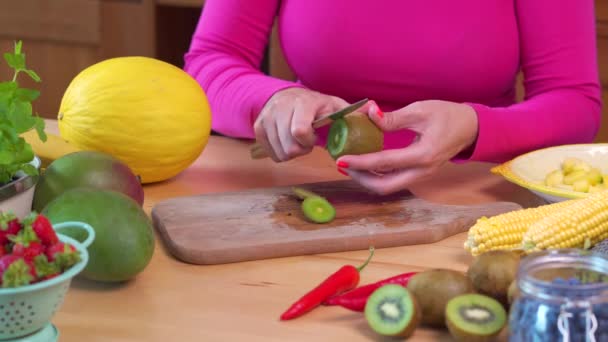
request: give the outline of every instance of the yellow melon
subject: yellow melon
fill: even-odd
[[[207,144],[211,128],[211,113],[207,97],[197,81],[180,68],[153,58],[133,56],[108,59],[88,67],[78,74],[71,82],[63,95],[58,116],[58,125],[61,137],[80,149],[106,152],[125,162],[141,179],[142,183],[162,181],[176,176],[196,160]]]

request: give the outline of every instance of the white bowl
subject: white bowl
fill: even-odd
[[[491,169],[491,172],[501,175],[507,180],[526,188],[550,203],[573,199],[586,197],[588,193],[548,186],[544,184],[544,180],[547,174],[552,171],[558,169],[565,158],[572,157],[577,158],[601,170],[602,174],[608,174],[608,143],[597,143],[595,144],[582,144],[564,145],[536,150],[522,155]]]

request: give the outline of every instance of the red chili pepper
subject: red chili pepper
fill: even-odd
[[[369,262],[374,253],[374,248],[370,247],[370,254],[364,264],[356,268],[351,265],[345,265],[327,278],[315,288],[307,293],[297,301],[286,311],[280,317],[281,320],[287,320],[295,318],[304,314],[318,306],[325,300],[330,297],[352,289],[358,285],[360,278],[360,273]]]
[[[331,297],[324,301],[322,304],[330,306],[333,305],[338,305],[354,311],[363,311],[370,295],[378,288],[387,284],[399,284],[406,287],[410,278],[419,272],[408,272],[384,279],[374,283],[359,287],[353,290],[340,295]]]

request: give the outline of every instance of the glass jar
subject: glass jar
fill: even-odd
[[[605,255],[582,250],[570,249],[563,249],[539,252],[522,258],[517,275],[517,287],[509,313],[509,342],[542,342],[546,341],[557,342],[593,342],[608,341],[608,260]]]

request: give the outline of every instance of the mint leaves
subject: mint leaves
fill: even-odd
[[[10,182],[17,172],[21,170],[29,175],[36,175],[39,171],[29,163],[34,157],[34,153],[31,147],[20,135],[32,129],[36,130],[39,137],[42,141],[46,141],[46,135],[44,131],[44,121],[37,115],[33,115],[32,102],[39,97],[40,92],[32,89],[21,88],[17,82],[19,74],[24,73],[37,82],[41,81],[40,77],[32,70],[26,68],[26,57],[22,50],[22,41],[15,43],[14,53],[4,53],[4,59],[10,68],[14,69],[14,75],[11,81],[0,82],[0,185]]]

